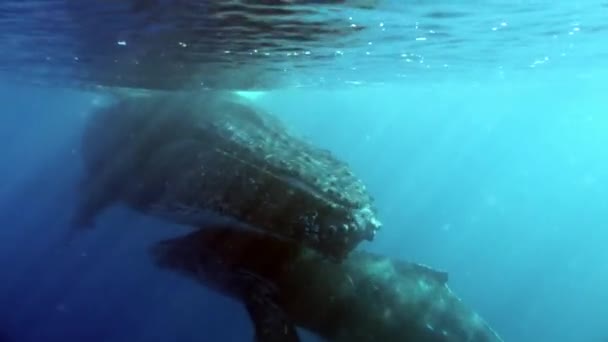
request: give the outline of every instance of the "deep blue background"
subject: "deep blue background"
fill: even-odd
[[[297,132],[348,161],[374,194],[385,226],[374,242],[361,247],[416,261],[449,271],[451,288],[480,313],[509,341],[599,341],[606,336],[608,261],[607,243],[608,117],[601,83],[546,84],[541,82],[503,83],[428,84],[409,87],[322,91],[291,90],[269,93],[258,99],[259,105],[282,117]],[[20,87],[0,83],[0,177],[0,329],[17,341],[249,341],[253,330],[242,307],[174,274],[154,269],[145,250],[157,240],[189,231],[184,227],[173,226],[115,207],[100,217],[96,229],[67,244],[64,239],[79,173],[79,135],[86,114],[94,108],[99,96],[66,90]]]

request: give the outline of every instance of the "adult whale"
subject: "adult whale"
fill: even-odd
[[[256,339],[261,342],[299,341],[295,326],[310,330],[328,341],[345,342],[399,341],[404,342],[497,342],[502,340],[480,316],[466,306],[447,286],[447,274],[418,264],[388,258],[380,255],[355,250],[341,263],[331,262],[314,251],[294,242],[251,231],[239,230],[229,226],[217,226],[194,232],[185,236],[163,241],[152,247],[150,252],[159,267],[181,273],[196,280],[205,286],[238,300],[244,304],[254,324]]]
[[[274,116],[258,109],[241,97],[226,93],[176,93],[157,93],[150,96],[126,96],[92,114],[83,137],[82,152],[86,177],[81,188],[81,198],[74,220],[76,226],[88,225],[107,206],[120,201],[140,211],[189,225],[200,226],[209,223],[209,214],[275,235],[300,241],[331,257],[342,258],[363,240],[372,240],[380,225],[372,199],[361,181],[352,173],[348,165],[330,153],[295,136]]]

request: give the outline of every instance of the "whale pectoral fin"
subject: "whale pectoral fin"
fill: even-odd
[[[277,302],[277,291],[272,284],[263,280],[257,279],[246,292],[244,302],[248,313],[254,325],[255,333],[254,342],[299,342],[300,340],[294,325]]]
[[[253,296],[246,301],[246,308],[254,324],[255,330],[254,342],[299,342],[300,340],[294,326],[285,316],[284,312],[273,300],[269,300],[263,297],[257,296]]]

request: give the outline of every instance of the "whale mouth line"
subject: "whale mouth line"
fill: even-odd
[[[210,224],[225,223],[237,223],[239,221],[229,216],[220,214],[215,210],[196,207],[173,202],[173,203],[160,202],[162,203],[158,203],[152,204],[140,209],[153,216],[154,216],[171,221],[174,221],[179,224],[198,226],[202,226]]]

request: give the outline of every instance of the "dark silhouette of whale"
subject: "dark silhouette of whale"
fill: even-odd
[[[468,308],[447,286],[447,274],[418,264],[388,258],[380,255],[355,250],[341,263],[330,262],[314,251],[290,240],[284,240],[249,230],[241,230],[228,226],[216,226],[196,231],[188,235],[160,242],[149,250],[159,267],[182,273],[208,287],[242,302],[254,324],[256,339],[261,342],[299,341],[295,326],[310,330],[328,341],[343,342],[399,341],[404,342],[480,342],[503,341],[480,316]]]
[[[371,198],[361,180],[352,173],[348,165],[327,151],[296,137],[275,117],[256,108],[242,98],[226,93],[189,94],[185,92],[124,97],[92,114],[83,136],[82,153],[86,175],[81,187],[81,199],[74,218],[75,227],[90,225],[99,212],[116,202],[122,202],[142,212],[193,226],[208,224],[210,214],[221,220],[229,220],[282,237],[297,240],[331,257],[342,258],[363,240],[372,240],[380,225]]]

